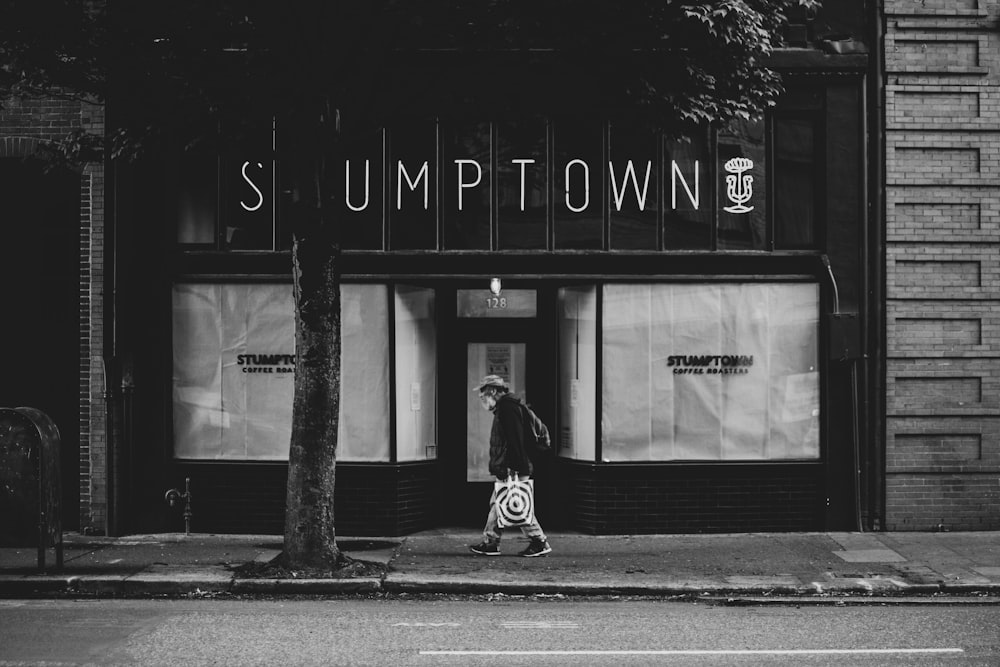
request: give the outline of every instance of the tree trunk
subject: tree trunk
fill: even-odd
[[[296,362],[292,431],[289,456],[283,562],[286,566],[335,568],[347,561],[336,545],[334,513],[335,468],[340,400],[340,297],[339,246],[334,222],[326,219],[330,207],[323,207],[326,182],[326,148],[333,123],[327,106],[321,103],[305,114],[310,122],[299,122],[292,179],[293,183],[294,238],[292,251],[296,326],[295,344]]]

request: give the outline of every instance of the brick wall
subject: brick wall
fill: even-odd
[[[1000,18],[1000,5],[986,0],[886,0],[886,289],[887,303],[886,528],[890,530],[1000,529],[1000,182],[1000,37],[994,28]]]
[[[439,500],[436,482],[438,474],[436,464],[361,464],[339,463],[335,495],[336,526],[338,535],[363,536],[405,535],[431,527],[437,519]],[[274,534],[282,534],[284,530],[287,463],[249,465],[242,463],[209,463],[183,462],[177,464],[175,486],[183,492],[185,476],[191,480],[192,532]],[[156,511],[162,514],[161,524],[153,527],[175,533],[184,529],[182,507],[167,508],[164,503],[156,503]]]
[[[595,465],[563,460],[559,477],[564,486],[571,527],[590,534],[765,532],[809,531],[823,525],[823,509],[824,467],[817,464],[747,464],[730,466],[614,465]]]
[[[103,327],[104,169],[101,163],[82,165],[80,201],[80,344],[81,362],[79,371],[80,479],[80,529],[89,532],[105,532],[106,504],[104,491],[106,439],[102,365]],[[102,134],[104,130],[103,108],[76,100],[54,98],[23,100],[14,99],[4,100],[0,110],[0,157],[30,157],[48,142],[60,140],[72,131],[81,128]]]

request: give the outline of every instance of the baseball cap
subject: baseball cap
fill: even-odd
[[[509,389],[507,382],[501,377],[497,375],[486,375],[471,391],[479,391],[488,386],[493,386],[505,389]]]

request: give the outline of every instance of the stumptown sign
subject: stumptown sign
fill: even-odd
[[[620,212],[631,188],[640,211],[646,211],[653,164],[650,160],[637,168],[635,161],[627,160],[624,169],[609,160],[607,173],[610,182],[613,205]],[[745,157],[734,157],[725,162],[726,195],[732,204],[723,210],[736,214],[750,213],[755,207],[747,205],[753,195],[753,161]],[[574,159],[567,162],[564,169],[565,207],[575,213],[586,211],[591,202],[590,181],[591,167],[585,160]],[[367,210],[371,202],[371,160],[364,160],[363,168],[347,159],[345,163],[345,205],[356,212]],[[415,193],[422,189],[422,207],[427,210],[430,203],[430,165],[426,160],[412,173],[402,161],[397,161],[393,199],[396,210],[403,210],[404,190]],[[671,210],[677,210],[680,189],[695,211],[701,207],[700,161],[693,161],[693,168],[686,175],[677,161],[670,160]],[[480,186],[483,179],[483,168],[477,160],[455,159],[457,208],[463,210],[466,192]],[[260,211],[265,198],[254,175],[254,167],[259,174],[265,169],[262,163],[246,161],[241,165],[241,175],[249,189],[250,197],[241,199],[240,205],[247,212]],[[533,159],[512,159],[510,163],[519,171],[520,210],[525,211],[527,172],[537,161]],[[352,174],[355,179],[363,178],[364,185],[359,195],[357,185],[352,187]]]

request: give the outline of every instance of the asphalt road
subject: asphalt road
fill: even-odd
[[[1000,665],[1000,605],[960,604],[884,605],[872,602],[862,606],[732,606],[695,602],[513,598],[500,596],[486,599],[174,600],[0,600],[0,665],[260,665],[615,665],[619,667],[634,665]]]

